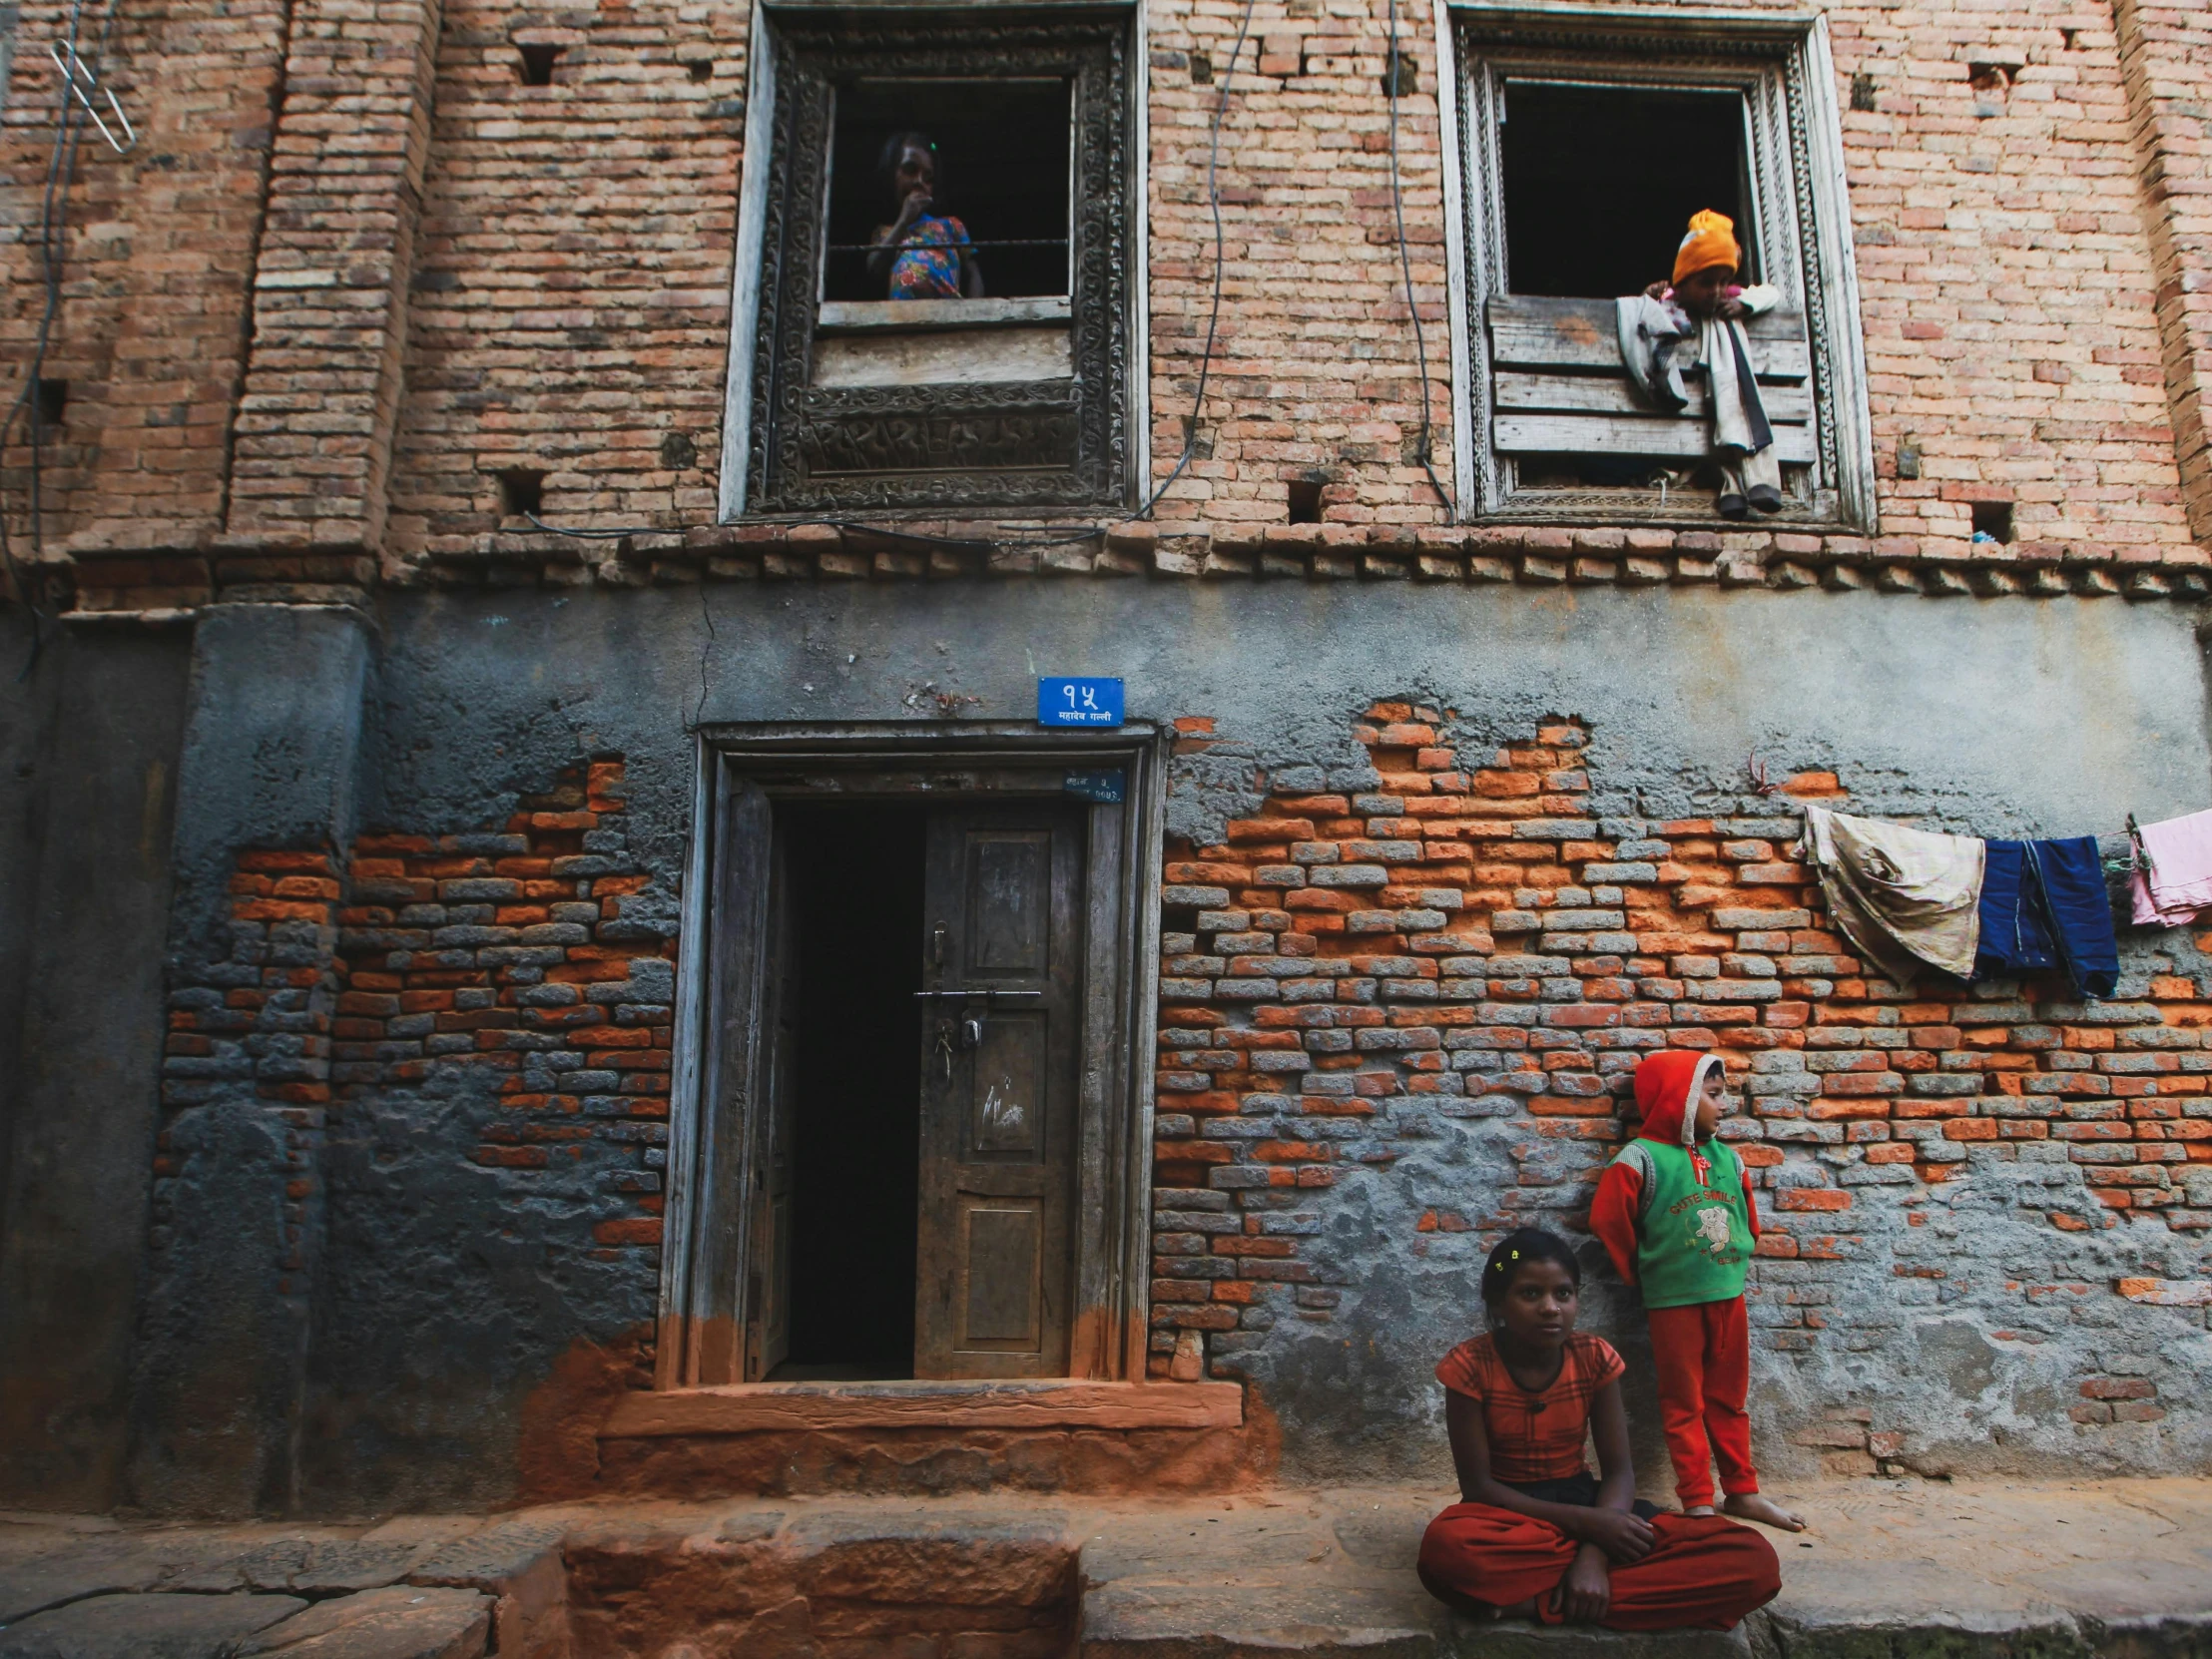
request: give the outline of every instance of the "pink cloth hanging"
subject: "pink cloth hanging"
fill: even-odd
[[[2193,920],[2200,911],[2212,907],[2212,810],[2139,828],[2138,835],[2151,866],[2147,876],[2140,862],[2132,875],[2133,921],[2138,925],[2179,925]]]

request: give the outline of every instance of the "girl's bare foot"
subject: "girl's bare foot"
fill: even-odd
[[[1802,1518],[1778,1505],[1760,1492],[1729,1494],[1724,1505],[1726,1513],[1737,1518],[1754,1521],[1785,1531],[1796,1532],[1804,1530],[1807,1524]]]
[[[1685,1506],[1682,1512],[1685,1516],[1698,1517],[1713,1517],[1717,1512],[1711,1503],[1697,1505]]]

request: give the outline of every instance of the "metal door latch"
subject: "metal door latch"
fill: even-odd
[[[982,1037],[982,1020],[973,1018],[960,1021],[960,1046],[965,1049],[973,1049],[979,1047]]]

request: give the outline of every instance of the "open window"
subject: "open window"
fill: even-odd
[[[1461,475],[1468,480],[1467,515],[1499,522],[1711,523],[1710,412],[1701,375],[1688,377],[1689,407],[1663,412],[1639,398],[1620,356],[1614,301],[1664,277],[1692,214],[1714,208],[1732,219],[1745,256],[1742,279],[1780,288],[1780,305],[1744,323],[1781,466],[1784,508],[1769,527],[1872,530],[1874,518],[1871,442],[1832,75],[1821,26],[1794,19],[1697,20],[1654,29],[1647,19],[1592,12],[1567,29],[1557,15],[1472,8],[1457,13],[1464,329]]]
[[[733,342],[734,367],[751,366],[743,458],[746,511],[765,514],[873,509],[1005,509],[1119,505],[1132,488],[1128,370],[1130,230],[1128,24],[1122,19],[1025,20],[977,14],[835,21],[787,12],[776,30],[757,322],[751,342]]]

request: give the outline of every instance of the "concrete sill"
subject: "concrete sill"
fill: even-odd
[[[1071,300],[1065,295],[1006,298],[883,301],[824,301],[819,308],[817,334],[891,332],[901,333],[1065,324],[1071,321]]]
[[[597,1431],[602,1439],[780,1431],[910,1427],[1158,1429],[1234,1428],[1243,1425],[1243,1388],[1235,1382],[1126,1382],[1073,1381],[916,1381],[854,1383],[749,1383],[627,1393]]]

